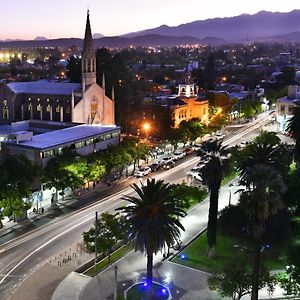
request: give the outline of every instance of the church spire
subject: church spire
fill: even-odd
[[[89,15],[89,9],[87,12],[87,18],[86,23],[85,34],[83,48],[83,52],[89,51],[90,50],[94,50],[93,44],[93,40],[91,30],[90,20]]]
[[[82,89],[84,93],[88,87],[89,86],[95,83],[96,83],[96,57],[93,45],[93,40],[91,30],[89,11],[87,11],[87,18],[86,22],[85,35],[83,44],[82,59]]]

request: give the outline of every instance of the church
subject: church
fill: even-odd
[[[96,55],[93,43],[89,13],[88,11],[87,16],[82,55],[82,83],[52,82],[47,80],[43,80],[31,82],[22,82],[0,83],[0,124],[9,124],[15,122],[27,120],[35,120],[84,124],[115,125],[114,96],[110,100],[105,93],[105,79],[103,75],[102,87],[96,83]]]

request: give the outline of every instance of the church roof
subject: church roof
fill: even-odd
[[[8,83],[8,86],[14,93],[19,94],[43,94],[48,95],[46,94],[53,95],[71,95],[73,91],[76,91],[81,89],[81,83],[63,83],[51,82],[44,80],[40,80],[42,81],[26,82],[16,82]]]
[[[33,148],[44,150],[55,148],[61,145],[61,146],[65,144],[73,143],[77,141],[84,140],[90,137],[98,136],[105,133],[113,132],[120,129],[120,127],[112,125],[110,126],[104,126],[97,124],[83,124],[81,125],[75,126],[59,130],[56,130],[36,135],[34,135],[30,141],[19,142],[18,144],[20,147]],[[12,144],[9,141],[8,144]]]
[[[91,30],[90,20],[89,15],[89,10],[87,13],[86,27],[85,30],[85,34],[83,46],[83,52],[84,52],[95,49],[94,48],[93,45],[93,40]]]

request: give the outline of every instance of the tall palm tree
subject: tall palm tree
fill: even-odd
[[[178,208],[171,194],[171,186],[162,180],[148,179],[146,185],[143,184],[139,187],[136,183],[131,186],[138,196],[125,196],[121,199],[128,201],[131,205],[117,209],[118,211],[122,211],[127,216],[125,221],[126,235],[128,242],[134,246],[135,251],[140,251],[146,253],[147,259],[147,282],[151,287],[153,279],[153,255],[160,251],[164,248],[173,246],[180,238],[180,230],[185,230],[179,219],[187,214],[182,209]]]
[[[241,182],[246,188],[246,190],[242,191],[240,198],[240,203],[248,217],[251,225],[252,234],[255,245],[253,261],[252,295],[250,300],[258,300],[259,279],[261,267],[261,261],[260,256],[263,243],[263,236],[268,219],[272,216],[278,213],[279,210],[283,207],[282,196],[285,190],[285,185],[281,175],[277,172],[273,166],[261,164],[256,164],[247,168],[241,177]]]
[[[294,155],[296,161],[299,166],[300,164],[300,104],[298,103],[294,108],[294,112],[293,116],[288,122],[287,130],[294,138],[296,142],[295,146]]]
[[[262,164],[274,167],[283,177],[287,176],[289,170],[289,166],[292,161],[292,156],[286,145],[281,143],[280,139],[276,135],[275,133],[267,132],[262,132],[256,139],[245,148],[238,152],[237,157],[237,167],[240,173],[241,178],[246,173],[248,168],[257,164]]]
[[[208,252],[208,256],[214,256],[215,252],[217,229],[218,206],[219,192],[221,185],[222,180],[225,174],[229,172],[230,168],[230,156],[229,149],[222,145],[222,141],[212,140],[214,141],[209,141],[203,144],[203,148],[206,152],[205,158],[208,158],[208,162],[202,167],[200,172],[204,183],[208,188],[210,193],[210,202],[208,220],[207,232]],[[201,158],[198,166],[202,166]]]

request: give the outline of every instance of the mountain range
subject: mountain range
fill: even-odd
[[[105,37],[99,33],[94,34],[95,47],[116,47],[141,46],[160,46],[169,47],[190,44],[206,44],[217,45],[250,41],[272,41],[287,42],[296,41],[300,42],[300,10],[294,10],[287,13],[262,11],[252,15],[244,14],[238,16],[225,18],[218,18],[196,21],[171,27],[171,26],[164,25],[154,28],[136,32],[128,33],[121,36],[109,37]],[[4,41],[0,42],[0,48],[15,48],[38,47],[59,47],[82,46],[82,39],[74,38],[66,38],[46,40],[42,37],[39,37],[31,41]]]

